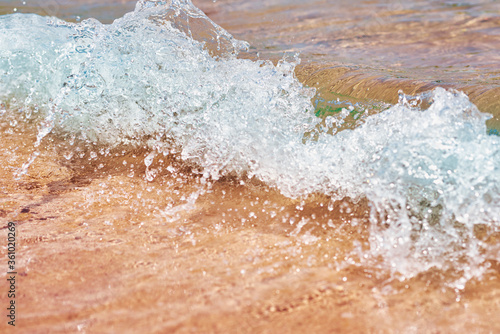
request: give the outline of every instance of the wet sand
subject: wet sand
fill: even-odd
[[[189,167],[174,157],[157,156],[148,172],[156,175],[153,181],[147,181],[144,160],[149,151],[124,147],[110,151],[63,139],[56,134],[49,135],[42,143],[39,156],[20,180],[14,180],[14,172],[30,159],[36,137],[34,121],[21,122],[9,112],[0,121],[0,241],[7,238],[7,221],[17,221],[18,316],[15,331],[26,333],[278,333],[500,333],[500,325],[496,318],[500,311],[500,265],[494,261],[482,281],[470,280],[464,290],[458,291],[445,286],[458,274],[432,270],[409,280],[397,281],[375,263],[347,265],[357,246],[366,247],[369,207],[365,200],[355,204],[347,199],[329,207],[330,199],[319,194],[304,200],[293,200],[256,181],[227,178],[208,184]],[[395,103],[399,88],[410,94],[427,90],[438,85],[464,89],[480,109],[496,115],[488,126],[499,129],[499,93],[494,60],[486,62],[481,52],[469,57],[481,65],[468,72],[461,71],[466,65],[458,62],[438,68],[429,60],[424,64],[387,66],[391,61],[372,63],[345,54],[333,59],[316,54],[304,45],[304,60],[296,75],[305,84],[318,88],[325,100],[332,94],[342,94],[347,99],[367,101],[378,100]],[[282,7],[268,8],[262,15],[250,2],[219,1],[194,2],[217,22],[237,36],[258,45],[246,57],[276,57],[288,42],[285,37],[280,47],[278,37],[263,35],[264,30],[285,36],[287,26],[277,27],[278,18],[270,19],[272,12],[287,13]],[[383,53],[384,48],[373,41],[385,30],[393,32],[392,41],[409,34],[412,27],[398,21],[383,27],[378,20],[391,15],[367,11],[354,18],[364,23],[337,45],[352,45],[362,51]],[[296,25],[298,40],[290,44],[300,45],[310,40],[311,28],[324,26],[327,19],[311,15],[302,19],[304,30]],[[457,20],[455,24],[490,31],[497,21]],[[495,34],[489,34],[490,39],[482,42],[471,35],[468,40],[494,50]],[[444,50],[459,50],[463,45],[460,35],[454,39],[438,39],[453,47]],[[393,15],[412,14],[394,3]],[[252,19],[270,18],[257,29]],[[0,324],[0,333],[9,330],[5,318]],[[241,21],[242,11],[256,13]],[[1,256],[6,266],[6,250],[2,243]],[[445,28],[437,23],[434,32]],[[8,290],[3,279],[0,289]],[[423,51],[427,44],[417,46]]]
[[[226,179],[206,185],[186,166],[172,158],[156,159],[150,169],[157,169],[158,176],[151,182],[146,182],[143,160],[148,152],[132,150],[105,152],[62,141],[53,135],[47,140],[26,177],[13,181],[13,170],[29,159],[36,134],[26,126],[11,127],[8,123],[2,123],[0,190],[1,240],[7,240],[7,221],[17,221],[18,318],[16,330],[25,333],[103,333],[107,332],[194,333],[302,333],[309,330],[318,333],[460,333],[491,333],[500,331],[500,325],[494,320],[500,309],[500,268],[495,262],[483,280],[469,282],[462,292],[444,286],[454,275],[433,270],[406,281],[391,280],[387,273],[375,265],[347,265],[344,260],[350,258],[355,244],[367,242],[368,203],[337,202],[329,209],[329,199],[318,195],[304,201],[292,200],[257,182]],[[69,148],[81,153],[81,157],[64,158]],[[200,194],[196,201],[183,198],[193,194]],[[6,249],[2,247],[2,258],[6,260]]]

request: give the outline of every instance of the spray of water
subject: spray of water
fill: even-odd
[[[39,126],[36,147],[49,134],[74,137],[111,148],[127,145],[147,147],[153,152],[146,158],[147,180],[155,177],[148,169],[157,154],[177,154],[186,162],[197,167],[206,179],[217,179],[225,175],[258,179],[294,198],[320,193],[339,199],[349,196],[353,199],[368,198],[372,206],[369,247],[359,261],[373,261],[401,277],[412,277],[432,267],[460,272],[460,278],[454,284],[460,288],[471,277],[480,277],[490,264],[500,259],[499,247],[488,241],[500,232],[500,137],[487,135],[485,123],[489,116],[479,112],[463,93],[441,89],[413,98],[402,95],[399,103],[379,114],[368,117],[357,127],[337,132],[348,112],[321,120],[315,116],[311,101],[315,91],[302,86],[293,75],[298,59],[279,62],[276,66],[269,62],[238,59],[236,54],[247,47],[209,19],[188,0],[139,1],[135,10],[107,26],[91,18],[75,25],[53,18],[18,14],[0,17],[0,100],[11,109],[20,111]],[[18,173],[25,174],[38,153]],[[415,101],[426,100],[425,108]]]

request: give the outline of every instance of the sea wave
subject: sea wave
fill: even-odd
[[[465,94],[440,88],[416,97],[401,96],[399,103],[378,114],[367,117],[354,128],[338,132],[349,110],[321,119],[315,116],[311,101],[316,91],[302,85],[293,74],[299,59],[284,59],[275,65],[269,61],[238,59],[238,52],[247,47],[209,19],[188,0],[140,1],[134,11],[106,26],[91,18],[77,24],[26,14],[0,16],[0,98],[9,109],[19,111],[24,119],[32,119],[39,128],[36,146],[49,134],[75,137],[88,142],[111,147],[123,145],[146,146],[151,152],[144,162],[148,167],[157,154],[177,154],[186,162],[197,166],[205,178],[215,180],[227,175],[243,178],[254,178],[280,190],[286,196],[296,198],[318,193],[330,196],[332,201],[348,197],[354,199],[367,198],[371,204],[370,245],[359,261],[380,261],[397,276],[408,278],[434,267],[444,270],[457,270],[462,273],[455,286],[461,287],[469,278],[481,276],[491,262],[500,260],[500,248],[488,241],[500,233],[500,137],[488,135],[485,124],[489,116],[477,110]],[[487,232],[478,235],[478,227]]]

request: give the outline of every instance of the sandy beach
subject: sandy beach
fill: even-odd
[[[14,328],[5,316],[0,324],[1,333],[301,333],[500,333],[500,266],[497,249],[500,238],[496,221],[477,223],[456,249],[445,249],[443,257],[480,243],[483,251],[482,277],[466,276],[470,258],[457,255],[455,268],[443,270],[436,266],[409,277],[389,271],[386,258],[369,255],[374,236],[372,202],[366,197],[332,200],[329,194],[315,192],[303,197],[285,196],[278,186],[246,174],[228,173],[216,180],[202,176],[201,167],[177,152],[170,154],[154,153],[147,144],[114,146],[93,142],[56,128],[35,147],[41,129],[41,117],[23,117],[12,101],[2,105],[0,121],[0,226],[2,268],[7,268],[9,222],[15,222],[16,315]],[[417,23],[407,26],[396,18],[414,13],[395,2],[377,14],[373,25],[361,23],[342,39],[327,29],[315,32],[336,14],[309,13],[309,7],[294,2],[258,9],[256,4],[222,0],[194,2],[230,33],[257,46],[239,56],[246,59],[271,59],[276,64],[284,52],[301,51],[302,63],[294,69],[297,79],[306,86],[316,88],[316,111],[333,104],[328,101],[342,100],[338,107],[363,106],[371,116],[398,103],[398,90],[413,96],[440,87],[463,90],[479,110],[493,114],[486,127],[492,133],[500,127],[498,62],[487,60],[481,51],[462,62],[446,53],[443,68],[436,68],[432,60],[441,57],[429,51],[429,59],[420,63],[400,55],[401,65],[389,60],[371,62],[367,54],[383,55],[389,46],[382,46],[380,34],[395,33],[389,40],[400,42],[405,35],[415,51],[426,49],[422,36],[445,30],[440,22],[427,26],[429,34],[411,35]],[[497,4],[487,4],[484,13],[494,13],[476,20],[452,19],[454,25],[472,27],[473,33],[456,30],[463,35],[439,45],[434,50],[461,50],[472,45],[490,53],[500,42],[491,31],[498,23]],[[8,306],[7,270],[1,270],[1,304]],[[131,6],[131,2],[113,2],[109,4],[115,14]],[[374,16],[363,9],[345,21]],[[67,15],[74,4],[61,3],[58,12]],[[378,222],[381,232],[391,224],[388,216]],[[454,222],[457,236],[465,230],[459,218]],[[333,5],[323,1],[315,1],[319,11]],[[360,48],[356,59],[348,50],[353,44]],[[95,3],[79,4],[91,14]],[[384,26],[382,12],[395,19]],[[289,41],[286,32],[296,36],[290,47],[283,47]],[[312,34],[324,42],[308,45]],[[15,177],[30,160],[25,176]],[[280,17],[291,12],[289,21],[278,23]],[[435,216],[422,220],[433,227]],[[498,203],[491,202],[489,207],[496,211]],[[437,206],[428,205],[431,216]],[[467,277],[461,289],[456,283]],[[471,63],[475,71],[464,72]],[[343,126],[360,127],[354,122]]]

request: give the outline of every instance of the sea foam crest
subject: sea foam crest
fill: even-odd
[[[500,137],[486,135],[485,120],[489,117],[479,112],[464,94],[438,88],[429,94],[430,107],[423,109],[402,100],[388,110],[367,118],[361,126],[330,135],[320,130],[311,103],[314,91],[303,87],[296,79],[293,72],[296,62],[281,61],[276,66],[269,62],[239,59],[235,56],[246,44],[236,40],[187,1],[140,1],[135,11],[107,26],[91,19],[78,24],[31,15],[9,15],[0,17],[0,99],[27,114],[37,113],[40,126],[37,144],[49,133],[74,135],[86,140],[113,147],[124,144],[147,146],[154,152],[177,153],[186,161],[200,167],[205,177],[217,178],[229,174],[256,178],[278,189],[286,196],[298,197],[320,192],[335,199],[368,197],[372,207],[368,259],[379,259],[398,276],[411,277],[432,267],[443,269],[458,268],[463,271],[462,279],[480,276],[492,261],[500,260],[498,247],[488,241],[500,233]]]
[[[463,287],[463,283],[472,277],[480,277],[491,263],[500,260],[500,249],[494,241],[499,236],[500,228],[500,137],[487,135],[485,122],[490,116],[478,111],[465,94],[437,89],[430,95],[432,105],[426,110],[412,107],[404,101],[367,121],[359,130],[368,152],[372,155],[365,171],[367,180],[363,188],[372,206],[370,247],[373,257],[381,256],[388,267],[407,278],[433,267],[445,270],[458,270],[462,273],[454,284],[458,287]]]

